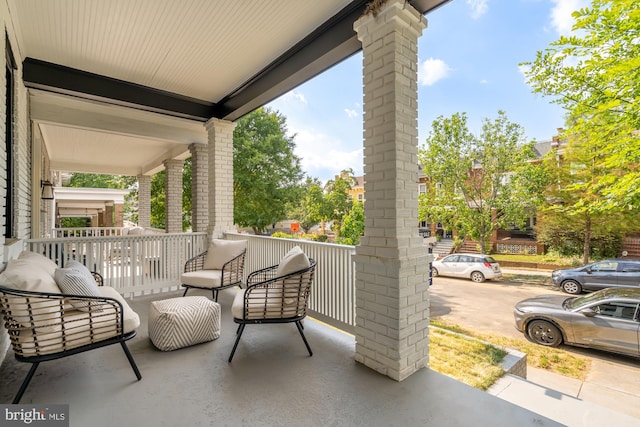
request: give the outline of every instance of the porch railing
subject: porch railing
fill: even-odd
[[[310,257],[317,261],[316,272],[309,301],[310,315],[333,326],[352,333],[355,325],[355,263],[353,259],[355,252],[355,246],[339,245],[302,240],[286,239],[235,233],[226,233],[225,238],[233,240],[247,240],[247,255],[245,269],[247,273],[278,263],[288,250],[297,245]]]
[[[128,236],[65,237],[50,239],[34,239],[26,240],[29,250],[43,254],[53,260],[61,267],[73,259],[83,263],[91,270],[99,272],[103,276],[105,284],[113,287],[124,295],[131,296],[177,289],[180,283],[180,276],[183,271],[186,260],[206,250],[207,233],[173,233],[171,234],[159,234]]]
[[[55,228],[52,230],[53,238],[70,237],[90,237],[113,236],[120,236],[125,235],[125,230],[131,229],[128,227],[76,227],[70,228]],[[145,234],[165,234],[164,230],[149,228],[145,228]]]

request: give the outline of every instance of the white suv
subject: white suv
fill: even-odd
[[[445,276],[469,278],[474,282],[482,282],[488,279],[493,279],[503,277],[499,265],[490,255],[470,254],[462,253],[464,254],[452,254],[433,262],[431,270],[432,277]]]

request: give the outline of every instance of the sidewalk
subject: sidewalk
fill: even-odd
[[[597,394],[588,393],[588,398],[583,399],[584,389],[591,388],[592,384],[539,369],[528,367],[528,380],[511,375],[506,375],[493,385],[487,392],[493,395],[570,427],[592,427],[599,426],[634,427],[640,425],[640,418],[628,412],[638,412],[640,408],[640,396],[623,393],[603,387],[599,389]],[[618,406],[626,412],[622,412],[609,405],[611,399],[618,400]]]

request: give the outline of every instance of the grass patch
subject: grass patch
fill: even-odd
[[[504,374],[501,363],[507,352],[492,345],[456,333],[434,328],[430,328],[430,368],[435,371],[454,378],[464,383],[481,390],[486,390]]]
[[[453,325],[437,320],[432,320],[431,325],[458,333],[468,335],[501,347],[514,349],[527,354],[527,365],[533,367],[543,369],[573,378],[584,380],[591,367],[591,362],[588,358],[570,353],[559,348],[552,348],[539,345],[523,340],[515,339],[502,336],[490,335],[476,333],[465,329],[457,325]],[[431,329],[431,338],[438,336],[434,333],[436,329]],[[455,356],[461,358],[466,358],[466,354],[462,353]],[[435,370],[439,372],[435,367],[431,367]]]
[[[565,257],[552,255],[548,254],[538,255],[512,254],[492,254],[491,256],[499,262],[502,261],[527,262],[545,264],[552,264],[564,266],[573,266],[582,265],[581,259],[577,257]]]

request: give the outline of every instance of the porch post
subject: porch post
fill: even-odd
[[[147,175],[137,175],[138,185],[138,225],[141,227],[150,227],[150,209],[151,201],[150,203],[151,191],[151,176]]]
[[[233,132],[237,123],[213,118],[204,124],[208,134],[208,188],[211,195],[208,199],[209,220],[207,230],[210,238],[221,238],[224,232],[235,230],[233,214],[234,209],[233,188]]]
[[[164,160],[164,165],[166,170],[165,181],[165,229],[167,233],[178,233],[182,232],[182,173],[183,161],[175,159]]]
[[[356,250],[356,361],[396,380],[401,381],[428,364],[429,321],[428,278],[428,253],[418,232],[417,197],[418,170],[417,147],[417,40],[426,26],[426,19],[405,0],[389,0],[385,2],[374,1],[369,6],[370,11],[355,22],[354,27],[363,46],[365,192],[365,234]]]
[[[191,183],[192,223],[192,228],[194,232],[202,232],[207,231],[209,202],[208,193],[208,150],[206,145],[193,143],[189,145],[192,162]]]
[[[123,227],[124,208],[124,204],[122,203],[115,203],[114,206],[114,218],[113,225],[116,227]]]
[[[103,223],[105,227],[111,227],[113,226],[113,222],[114,208],[113,203],[107,203],[105,206],[104,216]]]

